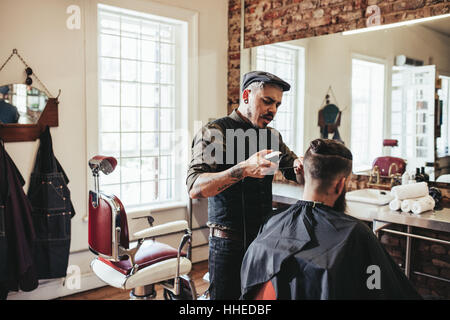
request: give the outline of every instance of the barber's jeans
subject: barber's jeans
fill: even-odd
[[[240,271],[241,265],[245,251],[244,252],[243,242],[234,240],[226,239],[210,236],[209,239],[209,272],[210,284],[209,291],[211,300],[238,300],[241,294],[240,279]]]

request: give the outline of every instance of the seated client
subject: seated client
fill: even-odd
[[[362,222],[344,213],[346,206],[345,200],[346,186],[352,167],[352,153],[342,144],[332,140],[318,139],[311,142],[304,156],[304,166],[305,182],[303,198],[284,212],[275,215],[268,220],[246,253],[241,268],[241,299],[420,299],[421,297],[372,232],[369,227]]]

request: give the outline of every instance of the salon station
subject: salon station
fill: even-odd
[[[450,300],[450,6],[449,1],[367,0],[157,0],[1,0],[0,71],[0,300],[202,300],[403,299]],[[375,264],[382,280],[366,280]]]

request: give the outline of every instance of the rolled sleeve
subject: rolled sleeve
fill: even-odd
[[[186,183],[188,192],[189,192],[197,179],[202,173],[217,172],[225,151],[225,145],[223,141],[223,132],[219,126],[212,124],[208,124],[201,129],[194,137],[191,148],[192,154],[192,159],[188,167]]]

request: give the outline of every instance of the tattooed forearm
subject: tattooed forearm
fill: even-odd
[[[204,173],[199,176],[194,183],[189,194],[192,199],[201,198],[205,198],[214,196],[218,194],[224,190],[228,188],[245,177],[243,165],[238,164],[238,165],[224,171],[212,173]]]
[[[232,185],[234,184],[230,183],[229,184],[225,184],[221,186],[218,187],[217,190],[218,191],[220,192],[226,189]]]
[[[242,167],[236,166],[231,169],[230,176],[233,180],[234,181],[238,181],[242,179],[243,177],[243,171],[244,171]]]

